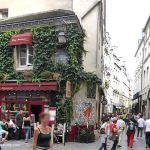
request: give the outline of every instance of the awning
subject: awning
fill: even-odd
[[[14,83],[1,83],[0,86],[0,91],[44,91],[57,90],[57,83],[56,81],[53,81],[49,82],[36,82],[34,83],[30,82],[18,83],[20,84]]]
[[[10,40],[10,46],[20,45],[24,44],[28,45],[32,45],[32,34],[30,33],[27,33],[23,34],[13,35]]]

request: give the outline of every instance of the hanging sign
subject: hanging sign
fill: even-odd
[[[71,97],[71,83],[72,82],[68,81],[66,83],[66,97],[69,97],[67,98]]]

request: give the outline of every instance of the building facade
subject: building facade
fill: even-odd
[[[88,0],[79,1],[77,0],[64,0],[60,2],[59,0],[55,0],[50,1],[44,0],[36,0],[28,1],[30,0],[20,2],[19,0],[13,0],[15,1],[8,0],[4,0],[0,8],[0,19],[3,21],[8,17],[10,20],[14,18],[19,18],[28,16],[26,21],[30,21],[30,16],[39,14],[40,13],[46,13],[46,11],[54,11],[60,9],[64,11],[69,11],[74,12],[77,17],[77,20],[79,20],[79,26],[83,26],[82,27],[86,35],[84,45],[84,49],[88,52],[83,58],[83,64],[84,70],[88,72],[92,72],[100,78],[104,75],[102,74],[103,64],[103,43],[105,28],[106,4],[105,0],[92,0],[94,1]],[[73,103],[74,103],[74,122],[85,123],[85,119],[83,116],[83,111],[87,105],[92,107],[92,113],[90,120],[91,124],[93,124],[99,120],[101,112],[101,104],[99,100],[101,96],[97,86],[95,89],[94,96],[89,96],[89,91],[87,85],[83,84],[81,87],[79,92],[75,95]],[[55,20],[57,26],[57,22],[61,21],[61,24],[69,24],[74,23],[74,20],[68,19],[68,13],[62,17],[61,15],[55,16],[50,16],[51,20]],[[3,31],[6,25],[8,29],[10,25],[6,22],[4,27],[2,23],[0,31]],[[18,64],[19,63],[15,62],[15,67],[19,70]],[[29,65],[25,70],[32,69],[32,66]],[[16,48],[14,56],[17,58],[17,50]],[[69,17],[74,17],[71,13]],[[38,16],[34,21],[38,20]],[[15,28],[13,27],[10,26],[10,28]],[[30,47],[27,48],[30,49]],[[23,57],[22,60],[23,62]]]
[[[112,113],[113,112],[124,112],[122,111],[128,112],[130,108],[131,94],[131,82],[129,77],[127,73],[127,70],[125,66],[125,61],[124,63],[123,58],[120,57],[114,52],[116,48],[111,46],[110,43],[109,39],[109,34],[107,34],[107,38],[106,38],[108,42],[106,43],[109,43],[105,45],[104,58],[104,77],[105,81],[104,85],[106,98],[108,102],[108,105],[107,105],[105,110],[108,112]]]
[[[150,105],[149,97],[150,89],[149,91],[150,85],[150,73],[149,69],[150,65],[150,58],[149,60],[150,54],[150,19],[149,17],[148,19],[143,30],[143,35],[142,40],[140,40],[139,44],[138,49],[135,55],[137,65],[135,75],[135,85],[134,83],[135,89],[135,94],[133,100],[133,104],[135,103],[135,99],[138,98],[138,101],[136,101],[136,105],[137,104],[139,108],[139,112],[141,112],[148,118],[150,115],[148,109],[149,111]],[[133,110],[134,112],[134,107]]]

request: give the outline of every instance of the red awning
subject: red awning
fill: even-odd
[[[12,36],[10,42],[10,46],[20,45],[24,44],[28,45],[32,45],[32,34],[30,33],[24,33],[26,34],[22,34],[14,35]]]
[[[0,86],[0,91],[46,91],[53,90],[57,90],[57,82],[55,81],[51,81],[53,82],[43,82],[39,83],[35,82],[35,83],[30,82],[18,83],[20,84],[14,83],[1,83]]]

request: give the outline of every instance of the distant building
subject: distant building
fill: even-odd
[[[107,101],[108,99],[108,104],[105,108],[105,111],[108,112],[121,112],[125,111],[128,112],[130,108],[131,98],[131,82],[129,77],[127,73],[127,70],[124,63],[123,58],[119,57],[114,51],[115,47],[113,47],[106,45],[106,47],[104,53],[104,81],[103,85],[105,90],[104,89]],[[107,88],[106,85],[106,84],[108,84]]]

